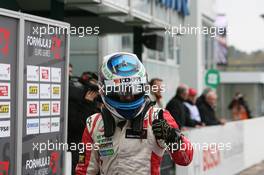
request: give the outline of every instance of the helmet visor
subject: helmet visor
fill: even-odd
[[[135,59],[135,57],[127,54],[122,54],[124,55],[116,55],[111,58],[108,62],[107,65],[111,72],[119,76],[123,76],[123,77],[127,76],[131,76],[138,72],[140,69],[140,63],[138,59]]]

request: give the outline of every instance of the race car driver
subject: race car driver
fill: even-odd
[[[146,71],[143,65],[134,54],[120,52],[106,56],[99,71],[99,79],[100,93],[105,106],[100,113],[94,114],[87,119],[87,126],[84,131],[82,140],[83,144],[99,144],[92,149],[86,149],[84,153],[79,155],[79,162],[76,168],[76,175],[95,175],[99,173],[102,175],[160,175],[160,165],[163,154],[167,150],[170,154],[174,162],[179,165],[186,166],[191,163],[193,155],[193,149],[189,141],[178,129],[178,125],[168,111],[158,108],[154,108],[147,94],[148,91]]]

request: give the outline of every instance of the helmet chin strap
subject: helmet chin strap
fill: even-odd
[[[104,135],[105,137],[109,137],[113,136],[116,126],[116,123],[109,110],[105,107],[104,106],[101,110],[102,118],[103,118],[104,128]]]
[[[114,135],[114,132],[116,127],[116,123],[115,118],[121,121],[123,120],[123,121],[125,120],[112,114],[111,113],[105,106],[101,111],[102,116],[104,124],[104,136],[106,137],[110,137]],[[142,133],[143,128],[143,124],[144,118],[146,114],[150,107],[154,105],[156,103],[151,102],[151,101],[148,96],[145,98],[146,101],[142,110],[140,110],[140,111],[134,119],[130,120],[132,129],[134,131]]]
[[[143,110],[139,113],[137,117],[136,117],[132,120],[131,121],[131,127],[133,131],[137,132],[142,133],[143,129],[143,124],[144,118],[147,112],[151,106],[155,105],[155,103],[153,104],[148,96],[146,96],[145,100],[146,100]]]

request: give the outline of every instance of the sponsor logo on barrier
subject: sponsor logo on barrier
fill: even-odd
[[[221,161],[220,152],[218,149],[213,149],[209,148],[208,150],[203,150],[203,171],[207,171],[216,167],[220,164]]]
[[[42,111],[46,111],[45,112],[49,111],[49,104],[43,104],[41,105],[42,107]]]
[[[53,84],[52,87],[52,98],[55,99],[60,99],[61,91],[61,87],[62,86],[58,85]]]
[[[43,76],[41,76],[42,78],[43,79],[47,80],[49,77],[49,73],[47,69],[42,69],[41,75]]]
[[[51,80],[52,82],[56,82],[60,83],[61,81],[61,68],[51,68]]]
[[[35,117],[39,115],[39,102],[37,101],[28,101],[27,104],[27,116],[31,117]]]
[[[52,42],[51,51],[52,55],[54,58],[55,59],[61,59],[61,51],[62,53],[61,47],[62,43],[60,39],[56,36],[53,36],[52,38]]]
[[[27,98],[30,99],[38,99],[39,97],[39,84],[32,84],[28,83],[27,86]]]
[[[27,81],[39,81],[39,68],[38,66],[28,65],[27,66]]]
[[[32,47],[33,47],[35,56],[40,56],[52,58],[57,59],[62,59],[62,43],[61,39],[57,36],[52,36],[52,38],[47,38],[35,36],[26,36],[27,40],[26,42],[27,46]],[[39,35],[39,32],[37,31],[38,27],[33,27],[34,31],[33,30],[33,35],[34,33],[38,35]],[[41,26],[40,28],[42,28]]]
[[[50,80],[50,68],[48,67],[40,67],[40,81],[47,82],[51,81]]]
[[[58,95],[60,92],[60,88],[58,87],[53,87],[53,94]]]
[[[26,130],[27,135],[32,134],[38,134],[39,132],[39,119],[27,119]]]
[[[52,40],[50,39],[48,39],[40,37],[31,36],[27,36],[27,42],[26,42],[28,46],[30,46],[42,48],[50,49],[52,44]]]
[[[40,98],[43,99],[49,99],[50,97],[50,84],[40,84]]]
[[[1,126],[0,129],[1,132],[5,132],[9,130],[9,126]]]
[[[6,121],[1,121],[0,124],[0,138],[3,137],[10,137],[10,120]]]
[[[43,157],[35,159],[31,159],[26,161],[26,169],[35,169],[49,166],[50,164],[50,156],[46,156],[48,157]]]
[[[10,99],[10,83],[0,83],[0,99]]]
[[[9,173],[8,174],[9,166],[9,161],[0,161],[0,175],[8,175]]]
[[[0,103],[0,111],[1,115],[3,113],[8,113],[9,111],[9,105],[1,105]]]
[[[29,93],[32,94],[37,94],[38,93],[38,89],[37,86],[30,86],[29,89]]]
[[[26,160],[25,165],[25,169],[28,170],[33,170],[33,174],[52,174],[52,175],[57,173],[59,164],[59,153],[55,151],[52,151],[50,154],[50,156],[48,156],[37,158]]]
[[[52,101],[52,110],[51,115],[60,115],[60,101]]]
[[[40,118],[40,133],[49,133],[50,131],[51,126],[50,122],[50,118]]]
[[[4,57],[8,57],[9,53],[9,45],[10,35],[10,31],[8,29],[4,28],[1,28],[0,26],[0,54],[1,52],[0,56],[2,55]]]
[[[29,108],[29,112],[32,114],[36,114],[37,112],[37,104],[30,104]]]
[[[0,102],[0,118],[10,118],[10,102]]]
[[[51,132],[59,132],[60,128],[60,118],[58,117],[54,118],[51,118]]]
[[[50,114],[50,101],[40,101],[40,116],[49,116]]]
[[[10,64],[0,64],[0,80],[10,80]]]

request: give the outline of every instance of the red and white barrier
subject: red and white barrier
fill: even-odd
[[[220,174],[231,175],[238,173],[243,170],[263,160],[264,160],[264,140],[262,136],[262,132],[264,129],[264,118],[260,117],[255,119],[227,123],[226,125],[222,126],[215,126],[198,129],[194,129],[189,131],[186,131],[185,134],[192,142],[195,150],[193,161],[188,167],[176,166],[176,175],[216,175]]]

